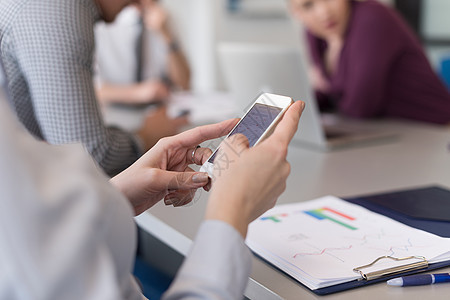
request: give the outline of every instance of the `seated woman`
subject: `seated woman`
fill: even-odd
[[[336,110],[345,115],[358,118],[387,117],[404,118],[440,124],[450,123],[450,94],[432,69],[417,38],[395,11],[376,1],[324,0],[291,0],[291,9],[293,14],[306,28],[313,66],[311,71],[312,81],[316,90],[321,109]]]

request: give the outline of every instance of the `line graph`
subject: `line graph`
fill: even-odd
[[[412,250],[423,248],[427,248],[430,246],[425,245],[412,244],[411,238],[408,238],[406,243],[402,244],[390,245],[383,248],[381,246],[380,248],[372,247],[370,248],[376,250],[384,251],[389,254],[386,255],[395,256],[396,256],[398,252],[408,252],[408,254]]]
[[[344,260],[337,256],[332,254],[331,252],[334,251],[345,250],[349,250],[354,246],[352,245],[348,245],[350,246],[335,248],[325,248],[321,250],[314,252],[300,252],[293,255],[293,258],[297,258],[297,256],[319,256],[324,254],[328,254],[341,261],[344,262]]]
[[[316,240],[312,238],[302,242],[298,246],[303,249],[312,249],[310,250],[303,250],[295,252],[291,257],[294,259],[310,256],[318,256],[327,255],[336,259],[341,262],[345,262],[352,255],[353,251],[358,252],[361,248],[378,254],[376,255],[402,256],[406,253],[414,252],[419,249],[430,247],[425,245],[412,242],[412,237],[402,238],[397,235],[389,235],[382,229],[379,233],[367,234],[360,237],[342,237],[340,241],[340,245],[336,245],[325,247],[318,246],[324,243],[322,240]],[[350,241],[349,243],[345,243],[345,241]]]

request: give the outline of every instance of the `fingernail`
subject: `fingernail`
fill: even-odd
[[[302,101],[302,106],[301,104],[302,107],[302,111],[305,107],[305,102]]]
[[[175,198],[170,198],[172,199],[165,199],[164,201],[165,205],[172,205],[175,199],[176,200]]]
[[[198,173],[192,176],[192,181],[195,183],[202,183],[206,181],[208,181],[208,174],[206,173]]]
[[[175,199],[172,204],[174,208],[175,207],[181,206],[179,205],[183,202],[182,201],[181,199]]]

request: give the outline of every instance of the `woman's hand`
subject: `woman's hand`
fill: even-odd
[[[196,148],[200,143],[226,135],[233,127],[237,123],[237,119],[233,119],[216,124],[202,126],[171,137],[161,139],[158,143],[131,166],[110,180],[127,198],[134,208],[136,215],[140,214],[164,198],[167,205],[179,206],[189,203],[192,199],[196,189],[208,186],[209,180],[207,173],[195,172],[187,166],[194,163],[200,166],[208,159],[212,152],[209,148]]]
[[[216,219],[224,221],[235,227],[245,239],[248,224],[267,210],[274,206],[279,195],[285,190],[287,178],[290,172],[290,166],[286,159],[288,146],[297,129],[299,119],[304,107],[304,102],[296,101],[287,111],[271,136],[257,146],[249,148],[247,137],[241,135],[234,135],[222,143],[214,165],[214,178],[205,219]]]

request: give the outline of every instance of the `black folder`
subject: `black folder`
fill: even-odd
[[[450,238],[450,190],[437,186],[432,186],[414,189],[395,191],[379,194],[362,196],[344,200],[360,205],[372,211],[386,216],[412,227],[419,229],[444,237]]]

